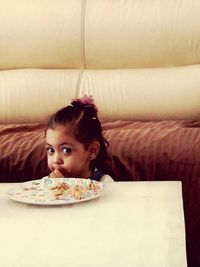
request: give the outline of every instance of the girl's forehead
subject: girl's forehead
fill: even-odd
[[[58,126],[52,128],[48,128],[47,130],[47,134],[49,131],[52,135],[53,133],[56,134],[61,134],[70,135],[74,136],[73,135],[72,127],[67,127],[62,125],[58,125]]]
[[[51,129],[52,128],[47,129],[46,134],[46,142],[50,144],[53,143],[57,144],[60,143],[77,143],[78,141],[75,137],[73,133],[70,129],[66,129],[66,128],[62,126],[58,126],[57,128]]]

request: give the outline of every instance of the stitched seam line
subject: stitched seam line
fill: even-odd
[[[86,68],[86,64],[85,51],[85,14],[86,4],[86,0],[83,0],[82,3],[81,19],[81,55],[82,65],[84,69]]]
[[[80,69],[80,71],[77,84],[76,97],[77,99],[79,96],[81,85],[82,79],[84,71],[83,69]]]
[[[82,69],[81,67],[80,71],[77,84],[76,97],[77,98],[79,97],[81,86],[83,74],[86,67],[85,49],[85,14],[86,0],[82,0],[81,18],[81,55]]]

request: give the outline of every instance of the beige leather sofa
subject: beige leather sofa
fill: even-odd
[[[40,178],[48,173],[44,144],[44,135],[45,123],[49,115],[57,109],[66,105],[74,98],[87,94],[93,95],[97,104],[105,135],[110,144],[109,150],[110,162],[115,180],[182,180],[187,239],[188,267],[200,266],[200,121],[200,5],[200,1],[160,0],[48,0],[0,0],[0,123],[0,182],[23,181]]]

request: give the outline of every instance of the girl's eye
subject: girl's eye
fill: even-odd
[[[64,154],[68,154],[72,152],[72,149],[64,147],[62,150]]]
[[[46,149],[48,154],[51,155],[53,155],[54,151],[55,150],[51,147],[47,147]]]

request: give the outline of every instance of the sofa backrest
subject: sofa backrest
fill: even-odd
[[[128,0],[30,0],[0,0],[1,5],[0,14],[1,21],[0,28],[0,123],[29,123],[45,121],[50,114],[60,108],[70,103],[73,98],[80,97],[85,94],[93,95],[100,112],[100,117],[104,119],[158,120],[167,119],[198,119],[200,112],[200,19],[200,1],[158,0],[146,0],[142,1]]]

